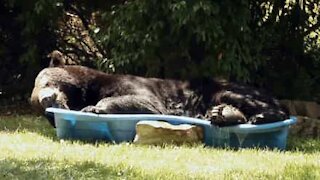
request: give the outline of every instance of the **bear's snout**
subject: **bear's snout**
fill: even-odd
[[[43,88],[45,89],[41,89],[39,92],[38,100],[39,102],[42,106],[43,107],[54,107],[54,103],[55,103],[57,97],[57,93],[55,92],[56,90],[52,88]]]
[[[44,107],[44,109],[49,107],[53,107],[65,109],[69,109],[68,104],[67,106],[66,98],[63,92],[60,91],[56,88],[48,87],[40,90],[38,94],[38,100],[42,107]]]

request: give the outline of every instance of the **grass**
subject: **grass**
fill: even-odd
[[[121,144],[115,145],[101,142],[97,143],[87,143],[76,141],[63,141],[56,138],[54,129],[50,126],[44,118],[33,115],[0,115],[0,179],[320,179],[320,139],[305,139],[294,137],[289,139],[288,151],[284,151],[256,149],[244,149],[238,150],[205,148],[199,145],[177,147],[168,145],[164,147],[154,146],[145,146],[130,144]]]

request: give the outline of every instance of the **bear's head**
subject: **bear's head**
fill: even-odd
[[[63,74],[62,69],[60,68],[46,68],[39,73],[35,81],[34,88],[31,95],[30,102],[34,109],[38,112],[44,112],[45,109],[49,107],[56,107],[65,109],[69,109],[67,96],[62,88],[62,84],[64,83],[59,80]]]

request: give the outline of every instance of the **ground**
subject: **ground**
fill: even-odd
[[[246,149],[238,150],[206,148],[200,145],[178,147],[174,146],[144,146],[128,144],[115,145],[102,142],[92,143],[73,141],[63,141],[56,138],[54,130],[44,118],[33,114],[29,111],[29,107],[25,105],[20,108],[13,106],[9,108],[4,107],[5,111],[1,111],[0,118],[0,179],[7,179],[120,179],[241,179],[283,179],[320,179],[320,139],[304,139],[290,136],[288,150],[283,152],[275,150],[253,149]]]

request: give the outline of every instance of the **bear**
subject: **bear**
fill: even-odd
[[[259,124],[285,120],[289,117],[285,109],[284,110],[276,99],[259,89],[237,83],[230,82],[221,79],[207,78],[184,80],[179,80],[152,78],[148,78],[131,75],[109,74],[83,66],[75,65],[60,65],[57,67],[49,67],[42,70],[38,75],[35,80],[34,88],[30,99],[33,108],[43,113],[47,107],[53,107],[102,114],[156,114],[181,115],[209,120],[213,125],[222,126],[227,126],[245,123]],[[46,114],[51,125],[55,127],[54,120],[52,114]]]
[[[64,54],[57,50],[55,50],[53,51],[47,55],[47,58],[51,59],[50,60],[49,67],[56,67],[63,66],[67,64],[66,59],[64,56]]]

